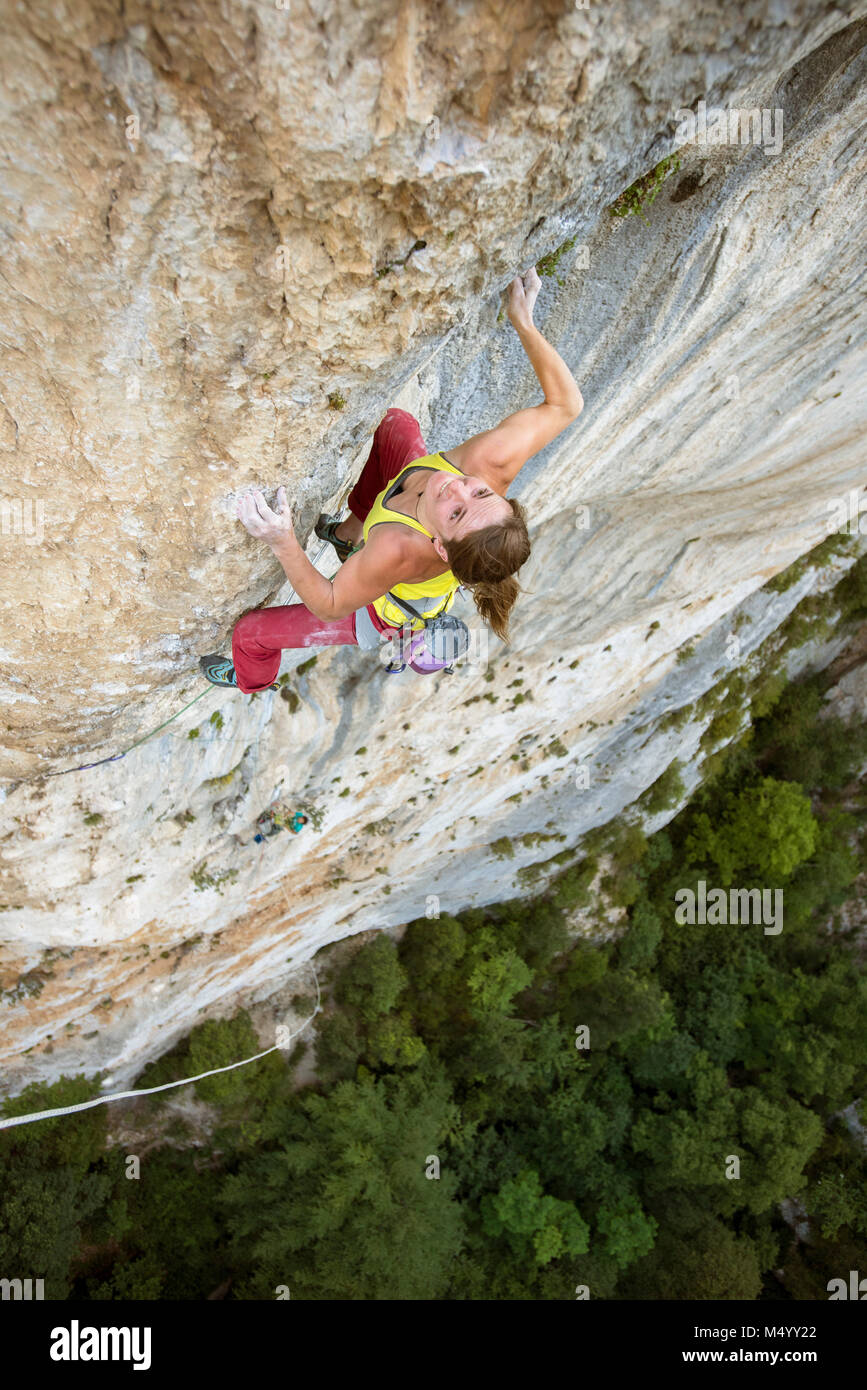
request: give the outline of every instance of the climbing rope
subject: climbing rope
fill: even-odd
[[[22,779],[30,781],[36,780],[40,777],[47,777],[63,775],[91,768],[121,759],[134,749],[150,739],[172,722],[199,700],[209,693],[210,687],[203,691],[157,727],[134,742],[127,748],[121,752],[99,760],[73,768],[39,773],[34,779]]]
[[[317,1005],[314,1011],[296,1032],[290,1034],[285,1043],[277,1044],[255,1055],[223,1067],[209,1070],[196,1076],[182,1079],[151,1088],[135,1089],[102,1096],[69,1106],[56,1108],[20,1116],[0,1117],[0,1130],[41,1120],[79,1112],[116,1100],[148,1095],[176,1087],[194,1083],[211,1076],[226,1072],[259,1060],[273,1052],[288,1046],[292,1039],[300,1035],[321,1009],[321,993],[316,969],[312,967],[317,989]]]

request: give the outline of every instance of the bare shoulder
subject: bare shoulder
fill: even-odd
[[[481,444],[481,436],[439,454],[440,456],[460,469],[463,473],[484,479],[493,490],[500,495],[505,495],[511,479],[507,474],[505,466],[492,455],[490,444]]]
[[[390,574],[392,584],[417,571],[420,554],[427,556],[429,545],[426,537],[416,530],[401,523],[381,522],[371,527],[365,545],[353,558],[359,558],[365,555],[377,572]]]
[[[539,405],[521,410],[505,418],[495,427],[479,434],[440,455],[467,473],[483,477],[496,492],[505,497],[508,487],[525,463],[571,425],[578,416],[583,405],[562,405],[546,400]]]

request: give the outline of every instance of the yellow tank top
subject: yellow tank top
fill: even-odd
[[[418,459],[405,466],[376,498],[363,524],[363,539],[366,544],[371,527],[384,522],[396,522],[405,524],[427,536],[432,535],[417,520],[395,511],[386,505],[387,500],[399,489],[408,471],[421,468],[461,475],[463,471],[436,453]],[[425,617],[432,617],[448,611],[461,584],[450,570],[420,583],[402,583],[392,586],[392,592],[409,604]],[[374,601],[372,605],[383,622],[396,626],[406,625],[416,630],[424,627],[421,621],[412,619],[384,595]]]

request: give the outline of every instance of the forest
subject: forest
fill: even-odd
[[[826,598],[805,598],[752,670],[722,676],[700,786],[663,829],[647,834],[644,818],[678,793],[676,766],[634,807],[537,868],[534,893],[325,948],[315,960],[325,984],[323,1013],[293,1050],[195,1085],[214,1118],[206,1146],[177,1119],[131,1178],[127,1153],[107,1144],[108,1106],[0,1133],[0,1267],[45,1278],[47,1298],[95,1300],[307,1299],[502,1300],[825,1300],[829,1281],[863,1267],[867,1242],[867,1171],[864,1164],[867,1007],[863,933],[867,733],[862,722],[845,723],[827,707],[828,670],[785,680],[785,654],[827,624],[856,629],[867,617],[867,569],[862,556]],[[140,1088],[191,1075],[262,1050],[247,1013],[204,1023],[136,1078]],[[767,933],[757,922],[676,921],[676,894],[706,884],[782,890],[783,930]],[[77,1102],[99,1093],[99,1078],[68,1077],[5,1102],[5,1115]],[[587,940],[574,923],[619,922],[610,941]],[[134,1102],[139,1123],[159,1118],[165,1095]],[[297,1066],[315,1042],[315,1081],[298,1084]]]

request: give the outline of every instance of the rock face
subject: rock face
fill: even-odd
[[[732,609],[827,532],[850,494],[863,495],[863,263],[864,6],[764,3],[737,7],[512,5],[505,19],[479,7],[367,3],[226,5],[43,5],[6,13],[3,45],[2,549],[4,598],[3,1023],[6,1086],[104,1068],[123,1083],[200,1016],[276,988],[325,941],[423,914],[432,897],[446,910],[508,896],[526,852],[505,865],[487,847],[499,838],[538,830],[571,844],[653,782],[673,756],[672,735],[635,742],[638,711],[686,701],[713,682]],[[78,773],[65,770],[124,750],[200,693],[197,656],[220,646],[245,608],[289,599],[278,566],[233,518],[238,493],[286,482],[300,535],[349,493],[388,405],[415,412],[430,448],[447,449],[542,396],[513,328],[497,315],[510,277],[548,255],[536,321],[572,368],[587,403],[579,421],[524,469],[512,489],[530,513],[534,546],[507,649],[492,636],[458,678],[385,677],[372,653],[331,648],[291,684],[298,702],[213,692],[126,758]],[[688,144],[645,217],[611,218],[608,205],[677,146],[678,113],[699,106],[765,110],[782,143]],[[323,810],[323,829],[251,844],[255,818],[277,792]],[[754,628],[772,629],[799,593],[761,599]],[[604,792],[576,795],[573,764],[591,758]],[[677,665],[675,651],[700,637],[695,659]]]

